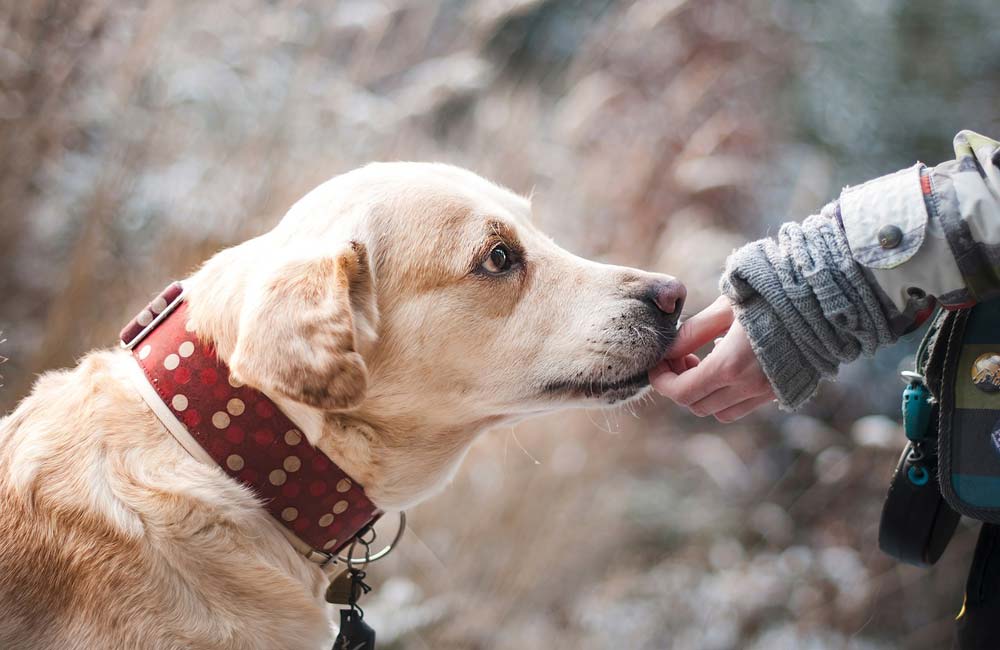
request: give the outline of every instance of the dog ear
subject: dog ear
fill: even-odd
[[[374,340],[377,317],[373,282],[366,249],[362,244],[353,242],[336,254],[285,261],[262,275],[259,281],[251,284],[241,311],[235,348],[230,360],[230,368],[236,378],[250,385],[323,410],[350,409],[360,404],[367,392],[368,372],[359,350],[359,338]]]

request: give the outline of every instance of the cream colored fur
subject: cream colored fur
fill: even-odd
[[[565,252],[532,226],[528,201],[469,172],[442,165],[397,163],[371,165],[328,181],[297,203],[273,231],[217,254],[185,282],[197,335],[213,343],[238,377],[270,395],[315,444],[358,481],[377,505],[389,511],[411,506],[443,488],[474,438],[489,427],[558,408],[623,401],[645,390],[645,373],[662,355],[674,331],[644,296],[665,277],[587,261]],[[100,351],[87,355],[75,369],[44,374],[14,412],[0,422],[0,648],[229,648],[294,649],[329,648],[333,634],[331,610],[321,598],[327,579],[318,567],[299,556],[254,496],[219,470],[191,458],[157,420],[130,382],[130,356],[122,351]],[[494,276],[481,267],[499,241],[518,253],[518,266]]]

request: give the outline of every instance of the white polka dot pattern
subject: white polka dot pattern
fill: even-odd
[[[192,327],[187,319],[187,306],[183,302],[149,332],[139,331],[135,320],[122,331],[123,342],[138,331],[146,338],[131,351],[156,392],[194,439],[226,473],[255,492],[271,515],[307,544],[316,549],[339,551],[362,529],[381,514],[364,494],[364,489],[353,481],[323,453],[311,445],[298,428],[263,394],[237,380],[215,356],[214,349],[191,336]],[[154,307],[165,308],[158,304],[146,308],[155,319]]]
[[[235,398],[231,398],[227,403],[227,410],[229,414],[233,416],[237,416],[242,415],[245,410],[245,405],[242,400]]]
[[[176,411],[182,412],[186,410],[189,403],[187,398],[185,395],[178,393],[173,396],[171,400],[171,404]]]

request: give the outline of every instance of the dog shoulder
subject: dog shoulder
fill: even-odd
[[[0,425],[0,576],[0,619],[9,622],[0,629],[0,639],[14,647],[46,647],[54,629],[66,629],[55,622],[83,616],[101,617],[109,595],[108,576],[137,578],[142,570],[140,548],[135,536],[103,515],[87,498],[98,478],[86,469],[100,463],[101,443],[89,435],[102,416],[100,410],[117,403],[121,407],[124,390],[111,379],[114,362],[109,352],[90,354],[75,369],[49,372],[39,377],[32,391]]]
[[[74,369],[46,373],[11,415],[0,421],[0,576],[0,647],[48,648],[72,643],[79,647],[172,647],[170,639],[188,639],[187,647],[227,647],[237,627],[240,647],[280,647],[280,638],[301,640],[305,648],[327,634],[326,613],[301,586],[315,580],[315,567],[303,563],[250,493],[217,470],[190,457],[164,429],[131,384],[130,356],[121,350],[89,353]],[[219,628],[201,625],[207,608],[212,606]],[[285,637],[272,637],[276,629]]]

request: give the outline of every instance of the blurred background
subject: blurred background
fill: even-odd
[[[804,218],[849,185],[914,163],[951,159],[951,138],[962,127],[1000,136],[1000,5],[994,0],[859,0],[837,3],[808,0],[602,0],[182,1],[21,0],[0,6],[0,334],[1,413],[11,409],[41,371],[71,364],[89,349],[114,344],[119,327],[170,279],[182,276],[213,252],[270,228],[296,198],[329,177],[372,160],[439,160],[465,166],[533,197],[537,221],[562,245],[584,256],[677,274],[690,286],[690,311],[710,303],[725,256],[744,240],[772,234],[783,220]],[[400,552],[372,571],[377,588],[364,604],[384,648],[886,649],[947,647],[977,529],[967,522],[932,571],[896,565],[875,547],[880,505],[901,444],[898,371],[916,344],[912,340],[848,368],[801,414],[769,412],[728,427],[696,419],[658,399],[613,412],[570,412],[491,433],[477,444],[451,488],[411,513],[412,528]]]

